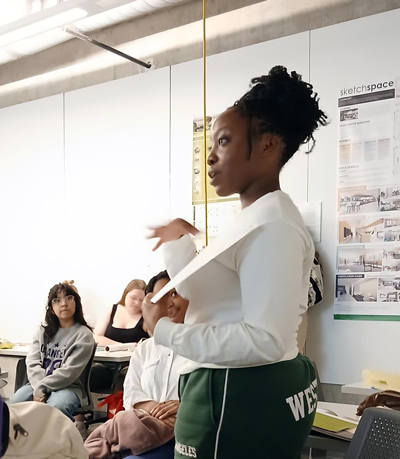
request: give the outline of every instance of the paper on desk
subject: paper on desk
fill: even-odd
[[[348,429],[354,429],[358,424],[358,420],[353,420],[349,418],[345,418],[338,416],[334,413],[328,410],[318,408],[314,420],[313,426],[332,432],[337,432]]]

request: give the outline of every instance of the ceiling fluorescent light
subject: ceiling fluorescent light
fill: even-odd
[[[62,27],[82,18],[89,14],[85,10],[78,8],[74,8],[72,9],[37,22],[20,28],[4,34],[0,36],[0,47],[7,46],[18,41],[23,40],[59,27]]]
[[[57,45],[70,39],[71,35],[59,29],[56,29],[43,33],[31,38],[19,41],[10,46],[5,49],[10,50],[15,54],[22,56],[33,54],[53,46]]]

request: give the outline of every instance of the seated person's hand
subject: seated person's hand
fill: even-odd
[[[33,396],[33,401],[39,402],[41,403],[45,403],[46,401],[46,396],[39,397]]]
[[[169,427],[174,428],[176,421],[176,415],[173,415],[169,417],[161,420],[163,423]]]
[[[174,427],[176,419],[177,412],[179,407],[179,400],[168,400],[170,401],[160,402],[151,410],[150,414],[154,417],[160,420],[170,427]]]
[[[171,241],[176,240],[187,234],[196,235],[199,231],[192,225],[186,221],[182,219],[178,218],[178,219],[173,220],[167,225],[155,228],[152,228],[153,232],[148,238],[160,238],[153,250],[157,250],[163,243]]]
[[[153,400],[148,400],[150,401],[139,402],[134,405],[133,408],[148,412],[150,415],[150,413],[155,406],[159,403]]]

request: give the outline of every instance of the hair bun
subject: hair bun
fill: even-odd
[[[74,284],[74,280],[65,280],[61,283],[69,285],[73,285]]]

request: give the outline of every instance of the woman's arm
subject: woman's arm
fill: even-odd
[[[141,383],[142,370],[146,359],[146,349],[145,342],[141,342],[137,347],[132,355],[124,383],[123,403],[125,410],[131,410],[132,408],[139,409],[144,409],[145,411],[149,411],[157,404],[143,389]]]
[[[291,226],[282,222],[275,222],[255,230],[238,245],[236,256],[236,269],[240,280],[243,308],[243,318],[241,322],[222,325],[198,324],[175,324],[164,318],[157,323],[154,334],[157,343],[167,346],[180,355],[200,363],[212,363],[237,367],[253,365],[260,365],[279,361],[289,349],[299,322],[299,308],[303,293],[303,269],[305,242],[298,232]]]
[[[54,370],[52,374],[44,377],[39,385],[34,390],[34,396],[39,398],[48,393],[66,388],[76,381],[81,375],[89,361],[95,345],[92,333],[85,327],[77,337],[73,345],[68,348],[61,367]]]
[[[106,312],[101,318],[96,325],[94,329],[94,337],[95,341],[98,345],[103,346],[113,344],[122,344],[106,337],[105,338],[105,333],[109,323],[110,323],[111,318],[112,306],[111,309]]]

